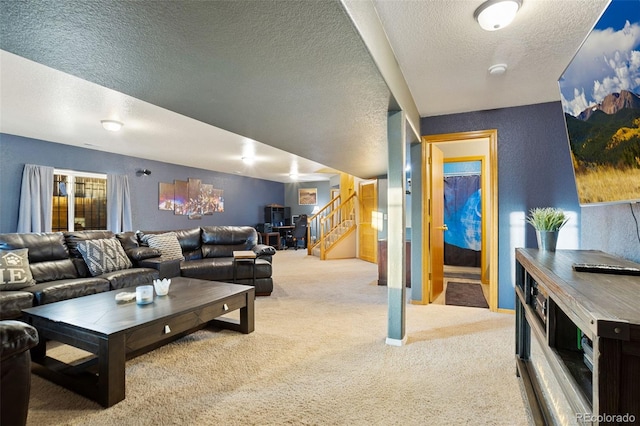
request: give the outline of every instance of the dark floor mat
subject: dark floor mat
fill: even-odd
[[[445,297],[445,304],[448,305],[462,306],[486,308],[489,307],[482,291],[481,285],[477,284],[472,284],[453,282],[448,282],[447,285]]]

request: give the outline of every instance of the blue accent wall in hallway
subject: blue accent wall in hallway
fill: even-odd
[[[430,135],[492,129],[497,129],[498,139],[498,215],[499,285],[498,308],[514,309],[514,250],[516,246],[537,247],[534,229],[524,223],[524,216],[532,207],[555,206],[573,213],[573,229],[579,229],[580,214],[563,114],[560,101],[534,105],[422,118],[421,127],[423,135]],[[568,244],[567,248],[579,248],[579,237]]]

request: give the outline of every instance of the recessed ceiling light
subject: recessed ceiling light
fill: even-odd
[[[255,161],[255,157],[249,156],[245,156],[241,157],[241,158],[244,164],[250,165],[254,163]]]
[[[102,125],[105,130],[112,131],[118,131],[123,127],[123,123],[113,120],[101,120]]]
[[[495,31],[503,28],[509,25],[514,19],[519,9],[522,5],[522,0],[487,0],[476,9],[474,13],[474,17],[483,29],[489,31]]]

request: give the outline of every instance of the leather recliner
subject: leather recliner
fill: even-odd
[[[15,320],[1,320],[0,326],[0,425],[25,425],[27,419],[31,384],[31,364],[30,349],[38,344],[38,334],[35,328],[23,322]]]

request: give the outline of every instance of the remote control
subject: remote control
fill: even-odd
[[[623,275],[631,275],[640,276],[640,268],[632,267],[628,267],[617,265],[600,264],[580,263],[576,263],[572,265],[572,266],[575,271],[582,272],[601,273]]]

